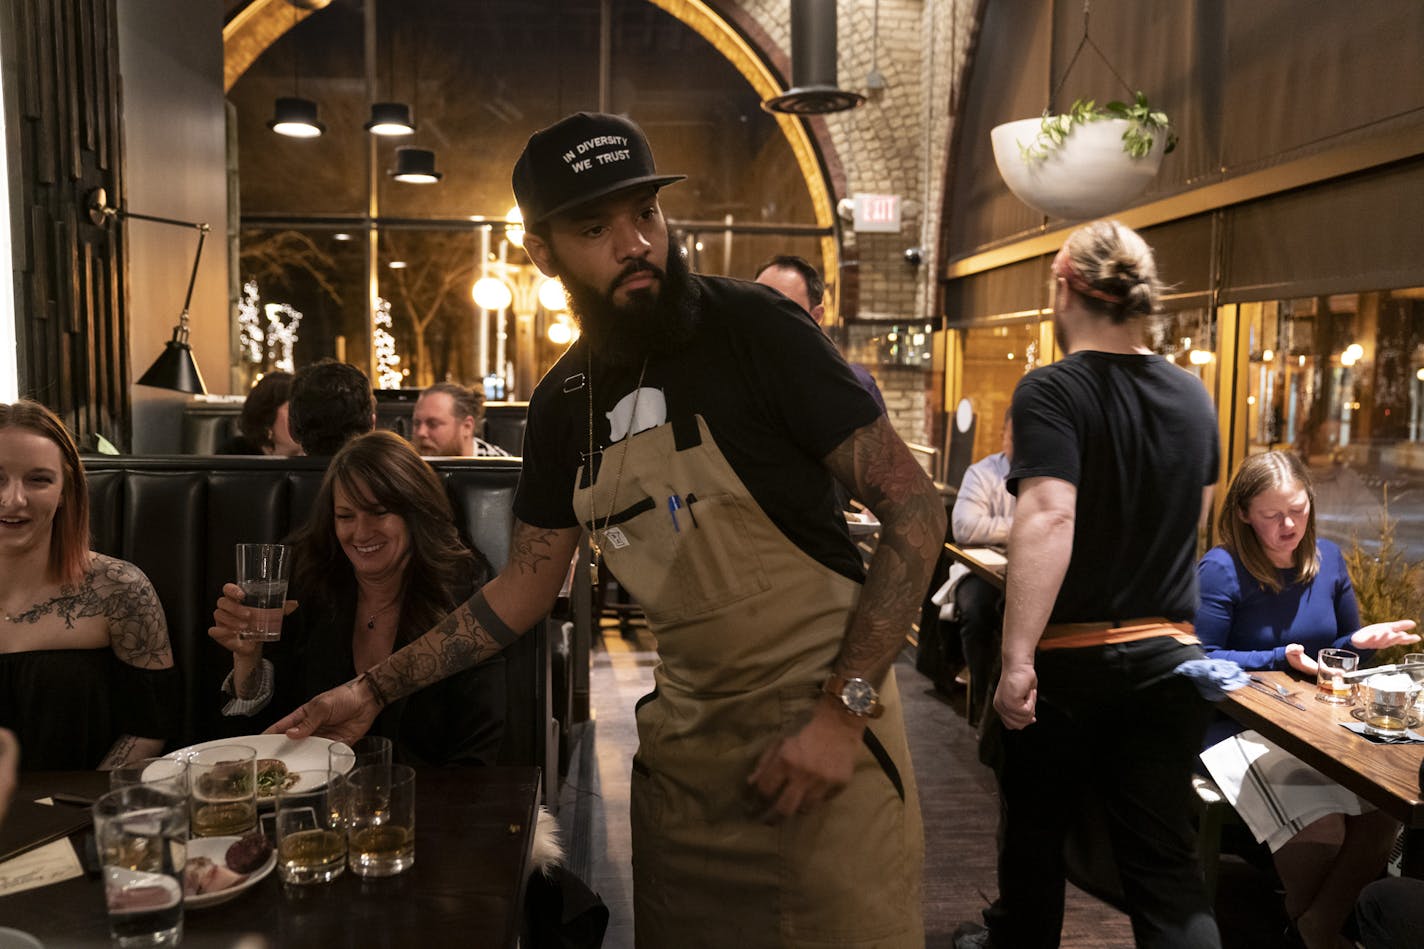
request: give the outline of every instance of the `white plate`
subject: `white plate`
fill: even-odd
[[[214,740],[200,743],[172,752],[165,756],[169,758],[190,758],[193,754],[211,748],[227,745],[244,745],[254,748],[258,759],[273,758],[281,760],[289,771],[326,770],[329,766],[329,751],[333,745],[347,746],[324,738],[311,737],[298,741],[293,741],[280,734],[263,734]],[[300,781],[293,788],[315,787]],[[259,798],[259,802],[272,800],[271,796]]]
[[[43,944],[34,936],[16,929],[0,926],[0,949],[44,949]]]
[[[858,512],[845,511],[844,514],[849,532],[852,537],[866,536],[875,532],[881,527],[881,522],[868,510]]]
[[[194,896],[184,896],[184,909],[199,909],[221,904],[234,898],[251,887],[271,873],[276,863],[275,847],[263,865],[251,873],[241,882],[229,888]],[[203,838],[191,838],[188,843],[187,858],[205,857],[220,866],[226,867],[226,851],[241,838],[234,836],[222,836]]]

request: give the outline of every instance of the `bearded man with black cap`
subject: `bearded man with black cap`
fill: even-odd
[[[779,295],[746,282],[691,274],[658,205],[658,190],[683,176],[658,174],[642,130],[622,116],[579,113],[533,135],[514,169],[513,186],[526,226],[525,248],[541,271],[562,281],[583,332],[531,396],[510,563],[501,575],[430,633],[352,683],[317,698],[283,722],[290,734],[356,738],[382,705],[496,652],[547,613],[583,530],[591,535],[595,573],[605,563],[643,606],[658,643],[657,689],[637,705],[640,746],[633,762],[632,804],[635,922],[638,946],[923,946],[920,895],[923,843],[917,799],[892,665],[924,595],[945,530],[944,508],[932,484],[847,365],[803,310]],[[864,570],[836,502],[835,481],[866,502],[883,524],[879,548]]]

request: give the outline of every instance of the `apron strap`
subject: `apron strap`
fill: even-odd
[[[898,769],[890,755],[883,745],[870,729],[866,728],[863,733],[863,742],[876,760],[893,785],[903,804],[905,797],[903,782]]]

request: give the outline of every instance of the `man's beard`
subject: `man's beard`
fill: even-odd
[[[689,268],[680,248],[670,235],[668,243],[667,266],[665,271],[645,260],[633,260],[623,269],[605,292],[570,275],[561,266],[560,273],[572,313],[593,352],[601,361],[620,366],[639,366],[646,358],[673,352],[688,342],[696,323],[696,314],[689,297]],[[657,281],[651,286],[630,292],[626,304],[613,303],[613,294],[619,284],[629,276],[644,271],[657,275]]]

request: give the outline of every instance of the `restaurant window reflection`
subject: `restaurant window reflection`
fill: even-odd
[[[1014,388],[1025,373],[1046,361],[1040,350],[1040,322],[1037,318],[980,325],[963,331],[963,395],[970,400],[977,418],[973,451],[973,461],[1000,450],[1004,415],[1010,405]]]
[[[1347,545],[1356,530],[1367,547],[1378,538],[1379,518],[1387,497],[1390,518],[1398,521],[1396,540],[1413,560],[1424,558],[1424,373],[1424,287],[1242,304],[1241,316],[1248,333],[1249,361],[1247,425],[1249,452],[1290,449],[1304,457],[1317,483],[1317,517],[1322,535]]]

